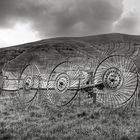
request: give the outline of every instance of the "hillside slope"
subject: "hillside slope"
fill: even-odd
[[[139,64],[140,56],[140,36],[136,36],[123,34],[113,33],[115,34],[106,34],[94,36],[76,37],[64,37],[42,40],[25,44],[3,48],[0,49],[0,68],[2,68],[7,62],[11,61],[9,66],[11,70],[16,67],[18,70],[18,67],[23,67],[28,63],[33,63],[33,62],[41,65],[41,67],[45,67],[49,60],[51,60],[50,63],[57,61],[55,64],[60,61],[72,58],[73,59],[79,59],[79,63],[82,59],[82,61],[86,61],[87,59],[94,59],[99,58],[103,59],[108,56],[114,54],[121,54],[132,57],[140,70],[140,62]],[[84,57],[86,60],[83,60]]]

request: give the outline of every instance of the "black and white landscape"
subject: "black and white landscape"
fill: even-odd
[[[1,57],[0,61],[1,67],[1,90],[0,105],[1,103],[0,136],[1,139],[139,139],[140,135],[139,134],[140,129],[139,122],[139,93],[138,78],[140,66],[139,64],[140,56],[140,37],[131,35],[119,34],[104,34],[96,36],[55,38],[43,40],[26,44],[9,47],[0,49]],[[106,71],[107,70],[115,66],[118,70],[116,76],[123,77],[122,83],[116,82],[112,86],[107,82],[103,83],[106,90],[98,88],[99,73],[106,73],[99,68],[106,66]],[[96,85],[97,92],[96,90],[97,97],[95,102],[92,96],[93,90],[91,92],[88,87],[92,86],[94,90]],[[81,71],[82,73],[82,77],[80,81],[80,87],[78,77]],[[120,98],[119,98],[114,94],[119,94]],[[128,78],[124,77],[126,73]],[[117,65],[113,64],[116,61]],[[104,96],[101,95],[101,90]],[[120,69],[121,65],[123,69]],[[95,78],[97,82],[93,80]],[[123,81],[127,80],[127,83]],[[110,92],[112,95],[109,96]],[[101,80],[105,82],[104,79]]]
[[[139,93],[140,57],[140,12],[139,8],[140,0],[61,0],[0,0],[0,140],[92,140],[140,140],[140,97]]]

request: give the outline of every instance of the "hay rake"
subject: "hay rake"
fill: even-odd
[[[6,70],[6,66],[3,70],[3,75],[2,79],[3,81],[1,85],[1,89],[7,91],[17,91],[17,97],[21,100],[26,104],[30,104],[37,97],[38,93],[44,93],[45,99],[49,101],[48,103],[57,108],[60,108],[65,106],[72,102],[80,90],[88,92],[90,88],[90,94],[96,95],[96,101],[100,103],[104,106],[111,108],[119,108],[127,104],[132,100],[135,95],[136,97],[136,93],[138,86],[138,71],[136,66],[132,59],[121,55],[112,55],[107,57],[98,63],[92,72],[93,74],[87,77],[86,71],[74,63],[67,61],[62,62],[56,65],[49,74],[50,75],[45,77],[41,74],[37,65],[33,64],[27,65],[20,73],[20,74]]]

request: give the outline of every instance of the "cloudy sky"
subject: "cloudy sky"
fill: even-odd
[[[62,36],[78,36],[93,35],[105,33],[110,33],[114,32],[125,33],[129,34],[140,35],[140,12],[139,8],[140,4],[140,0],[0,0],[0,47],[5,47],[9,46],[38,40],[48,38]]]

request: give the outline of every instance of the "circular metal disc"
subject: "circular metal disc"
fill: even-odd
[[[122,72],[118,69],[114,67],[112,67],[108,69],[104,72],[103,79],[102,78],[103,82],[103,83],[105,87],[111,90],[116,90],[120,88],[122,86],[123,82],[123,76]]]
[[[70,78],[66,73],[62,73],[57,76],[54,84],[55,84],[55,88],[56,92],[61,94],[65,92],[66,92],[66,91],[70,86]]]
[[[126,56],[117,55],[113,55],[108,57],[101,62],[100,63],[97,67],[94,74],[94,84],[96,85],[97,89],[96,88],[97,97],[97,101],[103,104],[104,106],[113,108],[117,108],[122,106],[128,103],[132,98],[134,96],[137,89],[138,83],[138,75],[137,68],[132,59],[128,58],[124,57]]]

